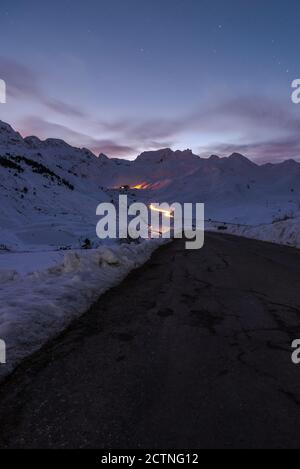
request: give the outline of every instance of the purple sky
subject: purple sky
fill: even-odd
[[[131,158],[144,150],[169,146],[174,149],[192,148],[194,152],[205,156],[215,152],[223,156],[236,150],[260,162],[300,158],[300,107],[291,102],[291,81],[300,76],[300,70],[297,46],[299,31],[298,20],[300,4],[295,0],[264,2],[256,0],[100,0],[42,2],[37,0],[13,1],[1,0],[0,11],[0,77],[6,81],[8,93],[7,105],[0,105],[0,119],[8,122],[25,135],[62,138],[74,145],[87,147],[96,153],[103,152],[111,156]]]

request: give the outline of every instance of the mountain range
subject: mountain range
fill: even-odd
[[[300,163],[293,160],[287,160],[281,163],[259,165],[237,153],[221,158],[216,155],[206,159],[195,155],[191,150],[175,151],[168,148],[143,152],[133,161],[108,157],[103,154],[97,156],[85,148],[76,148],[59,139],[47,139],[43,141],[33,136],[24,138],[8,124],[0,121],[0,201],[1,205],[0,220],[1,225],[0,248],[11,250],[80,247],[88,239],[96,243],[95,227],[97,222],[96,207],[100,202],[115,199],[119,186],[125,186],[133,199],[151,202],[205,202],[206,218],[245,224],[268,223],[282,218],[299,216],[300,207]]]

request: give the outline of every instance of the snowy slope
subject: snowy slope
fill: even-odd
[[[131,270],[138,267],[148,260],[152,252],[162,244],[162,240],[158,239],[136,244],[126,244],[89,250],[69,251],[56,260],[56,264],[41,271],[33,271],[22,276],[16,270],[6,271],[4,275],[0,273],[0,338],[6,342],[7,364],[0,364],[0,381],[12,371],[21,360],[38,349],[70,324],[72,320],[78,317],[83,313],[108,289],[120,283]]]
[[[201,168],[190,176],[180,176],[159,193],[159,197],[171,201],[177,200],[187,202],[205,202],[206,217],[231,222],[254,224],[267,222],[286,214],[300,215],[299,207],[300,201],[300,164],[292,161],[274,165],[266,165],[260,166],[253,163],[241,155],[234,154],[227,158],[212,157],[201,161]]]
[[[116,158],[110,159],[102,155],[100,157],[102,166],[104,171],[101,173],[100,178],[102,185],[110,187],[118,187],[122,185],[129,185],[130,187],[139,186],[153,188],[164,187],[169,184],[181,174],[189,175],[194,173],[199,167],[201,163],[201,159],[189,150],[173,152],[171,149],[166,148],[155,151],[142,152],[135,160],[131,161],[121,160]]]
[[[135,243],[101,242],[96,237],[96,206],[103,201],[109,201],[118,194],[105,188],[106,182],[105,169],[107,157],[103,154],[98,158],[88,150],[74,148],[59,140],[50,139],[42,141],[35,137],[23,138],[7,124],[0,123],[0,280],[0,338],[6,342],[7,364],[0,364],[0,379],[9,374],[21,360],[43,345],[49,338],[53,337],[87,309],[104,291],[120,282],[129,271],[145,262],[162,241],[156,240]],[[80,249],[86,238],[90,240],[94,249]],[[119,163],[127,167],[127,162],[108,162],[119,168]]]
[[[7,124],[0,123],[0,202],[1,206],[0,219],[1,230],[0,243],[2,249],[17,250],[42,250],[54,248],[79,247],[87,237],[96,244],[95,224],[97,220],[95,214],[96,207],[101,201],[110,200],[108,195],[102,190],[98,181],[98,175],[101,171],[96,157],[89,151],[85,149],[76,149],[59,140],[49,139],[43,142],[34,137],[24,139]]]
[[[61,140],[49,139],[42,141],[35,137],[28,137],[24,139],[7,124],[0,122],[0,200],[2,209],[0,215],[1,230],[0,245],[13,250],[39,250],[68,247],[79,248],[85,238],[90,239],[95,247],[99,243],[95,234],[96,217],[95,208],[101,201],[111,200],[112,194],[108,189],[126,185],[144,190],[134,189],[135,199],[151,201],[205,202],[206,217],[223,221],[248,224],[267,223],[284,215],[300,217],[300,163],[290,160],[277,164],[257,165],[241,155],[234,154],[227,158],[212,157],[205,159],[194,155],[191,150],[175,151],[168,149],[144,152],[133,161],[110,159],[102,154],[97,157],[88,150],[72,147]]]
[[[205,160],[189,151],[174,151],[167,149],[142,153],[133,161],[110,159],[102,153],[97,157],[87,149],[74,148],[61,140],[49,139],[42,141],[35,137],[23,138],[7,124],[0,122],[0,296],[0,338],[7,342],[7,365],[0,365],[0,379],[12,370],[20,360],[40,347],[82,313],[106,290],[122,280],[127,273],[147,260],[153,250],[161,244],[161,239],[128,244],[100,242],[96,237],[96,206],[103,201],[117,200],[119,185],[129,185],[131,190],[126,191],[132,199],[150,202],[204,202],[206,218],[219,221],[208,221],[206,228],[300,247],[299,229],[300,223],[300,164],[290,160],[280,164],[257,165],[241,155],[234,154],[227,158],[211,157]],[[94,249],[82,250],[87,237]]]
[[[100,176],[102,184],[111,187],[118,187],[122,185],[137,186],[144,190],[136,191],[137,197],[151,202],[155,201],[204,202],[206,207],[206,216],[209,218],[239,223],[246,223],[250,224],[265,223],[286,215],[300,216],[300,163],[290,160],[277,164],[258,165],[241,155],[236,153],[226,158],[220,158],[214,155],[207,159],[201,158],[193,154],[190,150],[173,152],[170,148],[155,151],[142,153],[134,161],[126,162],[116,159],[111,160],[107,158],[103,162],[103,172]]]
[[[254,226],[228,223],[224,222],[212,221],[206,223],[206,230],[213,231],[217,231],[221,233],[225,233],[271,242],[278,244],[288,245],[293,247],[300,248],[300,218],[295,218],[291,219],[286,219],[269,223],[259,224]]]

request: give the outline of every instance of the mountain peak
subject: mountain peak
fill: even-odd
[[[220,160],[220,157],[218,155],[212,154],[208,159],[211,161],[216,161]]]
[[[290,158],[290,159],[285,160],[280,164],[287,166],[291,166],[299,164],[295,161],[296,160]]]
[[[136,160],[151,163],[161,163],[165,161],[174,161],[179,160],[184,161],[188,161],[196,159],[199,159],[199,157],[193,153],[191,149],[179,150],[174,151],[169,148],[162,148],[162,149],[151,151],[147,151],[143,152],[138,156]]]
[[[8,143],[23,142],[23,139],[21,135],[16,131],[8,124],[2,121],[0,121],[0,143]]]
[[[228,157],[229,160],[237,162],[244,164],[250,165],[252,166],[256,166],[256,164],[243,155],[239,153],[235,152]]]
[[[44,140],[44,144],[53,147],[70,147],[70,145],[62,139],[54,138],[46,138],[48,139]]]
[[[232,159],[237,159],[248,160],[245,156],[237,152],[234,152],[228,157]]]
[[[24,138],[24,142],[28,144],[30,146],[35,148],[39,146],[42,142],[41,141],[38,137],[34,136],[29,136]]]
[[[140,154],[136,159],[136,161],[155,162],[159,162],[164,160],[168,158],[174,154],[174,152],[169,148],[165,148],[161,149],[152,151],[145,151]]]
[[[15,132],[11,126],[7,123],[3,121],[0,120],[0,131],[3,132],[11,132],[11,133]]]
[[[99,159],[102,160],[106,160],[104,161],[109,160],[109,157],[103,153],[100,153],[98,156]]]

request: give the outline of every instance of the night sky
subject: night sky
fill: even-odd
[[[96,153],[103,152],[111,156],[131,158],[144,150],[168,147],[175,149],[191,148],[196,154],[207,155],[214,153],[226,155],[236,150],[259,162],[278,161],[288,158],[300,158],[300,107],[291,102],[291,81],[300,77],[299,36],[300,1],[294,0],[98,0],[51,0],[0,0],[0,78],[6,80],[8,91],[7,104],[0,106],[0,119],[10,123],[24,135],[35,134],[42,138],[51,137],[63,138],[71,144],[88,147]]]

